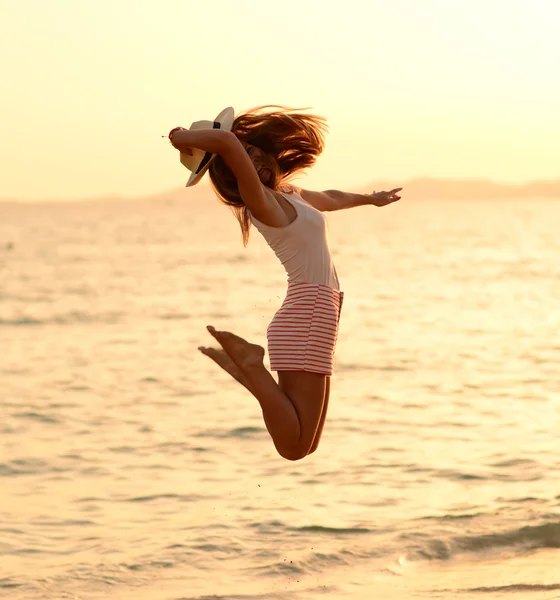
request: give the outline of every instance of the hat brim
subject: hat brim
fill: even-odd
[[[231,131],[235,117],[234,109],[231,107],[227,107],[226,109],[222,110],[214,120],[214,122],[220,123],[220,129],[228,131]],[[197,184],[204,175],[218,154],[212,154],[207,158],[205,155],[206,165],[198,172],[193,172],[186,184],[186,188]]]

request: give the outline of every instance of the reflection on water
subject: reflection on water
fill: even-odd
[[[201,209],[185,204],[3,205],[0,235],[14,246],[0,255],[0,326],[2,393],[0,404],[0,472],[2,487],[0,510],[0,596],[10,598],[197,598],[210,596],[263,598],[370,597],[373,589],[387,597],[496,597],[522,591],[555,598],[560,584],[556,568],[560,543],[558,427],[560,399],[560,284],[557,275],[559,202],[421,203],[403,202],[385,209],[363,208],[330,215],[331,239],[345,299],[328,420],[319,451],[297,464],[281,460],[274,451],[255,400],[195,348],[210,341],[204,325],[228,328],[260,344],[285,291],[284,273],[255,231],[247,251],[242,248],[234,218],[213,203]]]

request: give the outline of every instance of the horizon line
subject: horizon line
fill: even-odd
[[[405,180],[397,185],[402,187],[424,185],[467,185],[471,186],[476,185],[492,188],[494,192],[501,190],[514,190],[521,191],[525,190],[529,193],[529,188],[538,187],[550,187],[551,197],[560,197],[560,178],[554,179],[534,179],[521,182],[503,182],[489,178],[458,178],[431,176],[419,176]],[[149,192],[145,194],[126,195],[122,193],[112,192],[90,196],[71,198],[0,198],[0,204],[21,203],[58,203],[116,201],[129,201],[155,199],[159,196],[169,196],[185,190],[185,186],[178,186],[158,192]],[[351,191],[356,192],[365,188],[371,188],[373,184],[396,185],[397,180],[392,178],[380,178],[354,187]],[[210,185],[205,182],[193,189],[199,192],[206,191],[214,193]],[[424,193],[428,190],[424,188]]]

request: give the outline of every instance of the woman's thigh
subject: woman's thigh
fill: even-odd
[[[326,389],[326,382],[327,376],[320,374],[303,371],[278,371],[279,386],[292,402],[298,415],[300,426],[300,447],[306,451],[311,448],[322,415]]]
[[[317,448],[323,431],[327,413],[328,409],[330,392],[330,377],[326,376],[326,386],[323,406],[321,415],[313,442],[309,452],[314,452]]]

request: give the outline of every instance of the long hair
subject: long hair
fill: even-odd
[[[260,149],[271,159],[268,165],[273,175],[268,187],[276,190],[286,185],[295,174],[313,165],[324,148],[324,138],[327,128],[325,118],[276,105],[267,105],[258,107],[237,116],[233,122],[232,131],[240,141],[247,143]],[[219,199],[231,208],[240,224],[244,246],[247,245],[251,223],[248,210],[240,195],[236,178],[221,156],[217,156],[209,168],[211,183]]]

